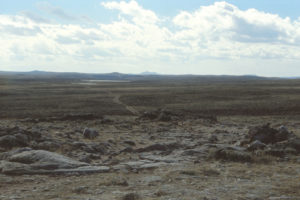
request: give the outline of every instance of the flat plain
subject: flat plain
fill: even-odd
[[[0,199],[78,199],[82,200],[113,199],[133,200],[138,199],[186,200],[213,199],[300,199],[300,79],[263,78],[248,76],[241,77],[219,76],[132,76],[117,78],[119,74],[114,74],[103,81],[96,81],[98,77],[29,74],[0,74]],[[37,158],[40,154],[50,158]],[[97,134],[88,135],[83,132]]]

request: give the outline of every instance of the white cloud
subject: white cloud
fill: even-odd
[[[121,13],[122,14],[127,15],[132,17],[134,22],[138,24],[144,23],[151,24],[156,23],[160,20],[159,19],[156,14],[152,11],[151,10],[147,10],[141,7],[136,1],[132,0],[128,3],[124,1],[118,2],[110,2],[102,3],[103,6],[108,9],[116,9],[120,11]]]
[[[136,1],[113,2],[101,3],[106,9],[114,9],[120,11],[119,20],[106,24],[99,23],[89,20],[89,27],[82,23],[64,24],[51,21],[29,13],[24,13],[20,15],[0,15],[0,65],[9,70],[11,66],[39,66],[53,70],[97,72],[119,71],[128,72],[136,72],[148,70],[169,73],[218,73],[231,73],[226,66],[233,65],[238,65],[246,68],[232,71],[248,72],[253,74],[251,65],[258,59],[262,63],[277,63],[279,68],[284,68],[287,63],[294,66],[300,58],[300,19],[293,21],[288,18],[282,18],[278,15],[262,12],[254,9],[242,10],[233,5],[223,2],[218,2],[208,6],[204,6],[193,12],[183,11],[173,18],[162,22],[160,17],[153,11],[141,7]],[[80,20],[80,18],[69,15],[60,8],[43,4],[43,9],[61,18],[68,20]],[[260,73],[266,73],[262,69]],[[203,67],[206,64],[208,68]]]

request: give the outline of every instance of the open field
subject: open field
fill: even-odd
[[[32,76],[27,75],[1,74],[0,82],[0,199],[55,199],[104,200],[121,199],[125,200],[146,199],[194,200],[205,199],[300,199],[300,80],[272,79],[249,77],[203,77],[191,76],[181,77],[173,76],[163,77],[155,76],[146,78],[133,76],[117,79],[113,75],[105,79],[115,81],[86,81],[91,80],[103,79],[103,77],[57,76],[40,75]],[[86,128],[97,131],[97,136],[82,134]],[[269,122],[271,126],[262,126]]]
[[[164,78],[144,81],[142,80],[135,80],[128,82],[89,82],[78,79],[69,79],[57,78],[39,79],[11,78],[3,78],[0,85],[1,118],[45,117],[79,113],[82,114],[92,113],[99,116],[106,115],[126,115],[131,114],[121,105],[113,102],[114,97],[119,95],[120,100],[125,104],[133,107],[140,112],[156,109],[166,109],[190,115],[203,115],[201,114],[226,116],[231,115],[252,115],[256,116],[265,115],[291,115],[300,114],[300,80],[274,79],[266,80],[228,79],[220,80],[216,78],[207,79],[203,81],[201,77],[191,79],[189,78],[183,79],[176,78],[164,80]]]

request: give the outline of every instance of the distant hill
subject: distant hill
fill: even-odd
[[[145,71],[145,72],[140,73],[140,75],[160,75],[158,73],[154,72]]]
[[[52,72],[40,71],[34,70],[36,71],[24,72],[18,72],[0,71],[0,76],[7,78],[20,79],[56,79],[79,80],[116,80],[139,81],[162,81],[167,80],[165,81],[175,80],[195,81],[205,82],[210,81],[216,82],[229,81],[246,81],[270,79],[279,79],[277,78],[271,78],[261,77],[253,75],[238,76],[224,75],[193,75],[189,74],[183,75],[163,75],[153,72],[144,72],[140,74],[125,74],[116,72],[110,73],[99,74],[89,73],[63,72]]]

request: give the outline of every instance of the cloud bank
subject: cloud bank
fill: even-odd
[[[217,2],[209,6],[204,6],[194,11],[182,11],[172,18],[164,16],[158,16],[154,11],[145,9],[135,1],[121,2],[112,1],[100,4],[106,9],[119,11],[118,20],[106,24],[97,22],[84,23],[77,17],[69,15],[60,8],[45,3],[38,6],[49,13],[69,22],[64,23],[43,18],[33,13],[25,12],[19,15],[0,15],[0,64],[5,70],[26,69],[30,70],[30,67],[39,67],[46,70],[59,71],[110,72],[110,71],[135,72],[150,70],[166,73],[193,73],[230,74],[255,73],[268,75],[266,71],[274,70],[274,66],[278,68],[277,74],[284,72],[286,65],[290,66],[291,73],[300,72],[296,67],[299,63],[300,55],[300,18],[293,21],[289,18],[283,18],[275,14],[267,13],[254,9],[242,10],[235,6],[225,2]],[[258,61],[261,65],[259,69]]]

